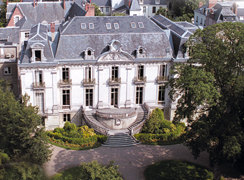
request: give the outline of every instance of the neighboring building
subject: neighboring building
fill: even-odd
[[[168,89],[163,85],[168,81],[169,75],[169,70],[173,63],[173,51],[167,33],[146,17],[142,16],[128,16],[126,17],[75,17],[62,24],[57,32],[51,32],[47,26],[39,24],[35,26],[31,29],[30,36],[25,50],[24,55],[19,64],[22,94],[27,93],[30,97],[30,103],[40,106],[39,112],[45,119],[45,125],[47,129],[51,129],[55,127],[62,127],[67,119],[77,124],[81,124],[81,119],[76,119],[76,114],[82,105],[85,109],[122,108],[139,107],[145,102],[152,107],[159,107],[165,109],[165,117],[172,118],[171,101],[168,96]]]
[[[147,17],[151,17],[155,15],[156,15],[157,10],[161,7],[166,8],[167,8],[167,0],[132,0],[134,1],[138,1],[139,4],[141,9],[142,14]]]
[[[204,5],[200,7],[194,11],[194,24],[198,26],[203,28],[218,23],[230,21],[231,22],[236,22],[238,21],[243,22],[244,18],[244,1],[229,1],[219,2],[216,0],[209,0],[209,3]]]
[[[12,90],[16,98],[18,98],[20,93],[19,89],[18,70],[17,66],[19,57],[19,53],[18,52],[20,51],[19,46],[19,28],[13,27],[15,28],[0,28],[0,79],[4,79],[8,81],[10,84]]]

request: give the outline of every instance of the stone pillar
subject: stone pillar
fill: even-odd
[[[126,100],[125,104],[126,108],[130,108],[131,106],[131,100],[130,99],[131,95],[130,97],[131,82],[131,69],[133,68],[130,67],[128,67],[126,68],[127,72],[126,87]]]
[[[97,108],[99,109],[103,109],[103,97],[102,99],[103,95],[103,86],[102,88],[103,84],[103,78],[104,80],[103,76],[104,74],[103,69],[102,67],[98,67],[98,103]]]

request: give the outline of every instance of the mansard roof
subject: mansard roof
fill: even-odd
[[[130,54],[135,56],[135,51],[139,46],[143,46],[146,50],[147,58],[165,58],[167,55],[166,50],[170,56],[172,54],[172,50],[169,43],[166,33],[155,24],[147,18],[143,16],[129,16],[127,17],[75,17],[64,25],[61,32],[58,45],[56,54],[55,59],[60,60],[67,60],[71,59],[82,60],[84,51],[88,47],[89,47],[95,50],[94,53],[95,59],[108,50],[108,44],[114,40],[118,40],[122,45],[122,50]],[[145,28],[139,28],[138,22],[142,22]],[[81,23],[86,23],[86,29],[81,29]],[[89,23],[94,23],[94,29],[89,29]],[[106,29],[106,23],[111,23],[111,29]],[[119,23],[119,29],[114,29],[114,23]],[[131,22],[135,22],[136,28],[131,28]]]
[[[11,28],[0,28],[0,40],[6,40],[7,42],[18,43],[19,43],[19,28],[17,27],[13,27]]]
[[[85,16],[86,12],[83,7],[76,2],[74,2],[71,7],[66,17],[66,20],[70,18],[72,18],[76,16]]]

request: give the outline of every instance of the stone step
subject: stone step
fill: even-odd
[[[118,147],[133,146],[139,144],[139,143],[135,141],[136,140],[132,138],[129,134],[125,133],[124,134],[120,133],[118,134],[112,135],[108,137],[107,141],[103,144],[102,145],[102,146],[109,147]]]

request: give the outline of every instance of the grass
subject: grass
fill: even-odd
[[[60,180],[65,179],[70,180],[74,180],[79,178],[80,169],[79,165],[78,167],[71,168],[63,171],[59,173],[58,173],[49,179],[52,180]]]
[[[170,161],[161,161],[149,166],[145,169],[144,174],[146,180],[196,180],[208,180],[213,179],[213,172],[207,168],[196,164],[184,161],[168,160]],[[225,180],[223,179],[221,178],[221,180]]]
[[[56,143],[55,143],[51,141],[49,141],[50,144],[63,148],[70,150],[87,150],[97,148],[101,146],[101,144],[100,143],[96,143],[94,146],[90,147],[81,147],[83,148],[70,147]]]

